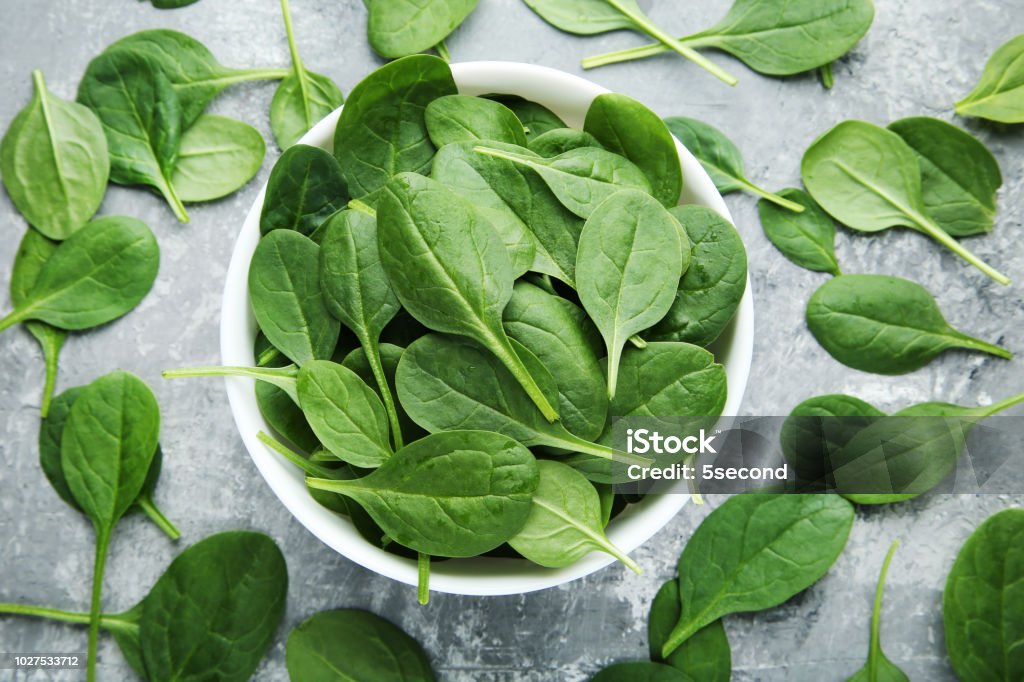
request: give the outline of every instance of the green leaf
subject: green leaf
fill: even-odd
[[[448,95],[435,100],[428,105],[425,112],[425,121],[431,140],[436,147],[440,148],[448,144],[472,141],[492,140],[526,147],[527,141],[523,125],[512,111],[501,103],[482,98],[462,95]]]
[[[534,137],[528,143],[529,150],[545,158],[552,158],[572,150],[587,147],[604,148],[595,136],[585,131],[568,128],[557,128]]]
[[[501,103],[513,111],[522,123],[529,141],[551,130],[567,127],[566,123],[557,115],[549,109],[540,104],[515,95],[486,95],[487,98]]]
[[[245,186],[260,170],[265,154],[266,146],[260,133],[252,126],[226,117],[202,115],[181,137],[181,145],[171,178],[171,184],[180,200],[189,203],[210,201],[230,195]]]
[[[426,654],[418,643],[402,630],[388,621],[369,612],[351,609],[341,609],[318,613],[297,626],[288,636],[286,657],[289,679],[307,682],[338,682],[342,679],[354,682],[433,682],[435,677]]]
[[[909,682],[909,677],[887,658],[882,649],[880,641],[880,624],[883,595],[886,576],[892,558],[898,545],[898,541],[892,544],[883,563],[877,587],[871,621],[871,634],[869,647],[868,660],[864,667],[852,676],[848,678],[846,682]]]
[[[269,178],[260,220],[260,231],[263,236],[276,229],[288,229],[310,236],[322,225],[329,216],[346,207],[350,198],[338,162],[332,155],[319,148],[306,145],[294,145],[286,150],[275,164]]]
[[[680,670],[699,682],[730,682],[732,662],[730,643],[721,620],[716,621],[698,631],[665,659],[662,658],[662,649],[669,634],[679,620],[681,610],[678,580],[674,579],[663,584],[652,602],[648,620],[648,645],[652,661],[664,663]]]
[[[838,361],[852,368],[879,374],[898,375],[918,370],[946,349],[959,348],[980,351],[1007,359],[1013,357],[1009,351],[966,335],[952,328],[946,321],[932,296],[920,285],[905,279],[880,275],[846,275],[829,280],[814,293],[808,303],[806,317],[809,328],[821,345]]]
[[[129,312],[146,296],[155,280],[159,264],[159,252],[156,240],[145,224],[132,218],[104,217],[95,220],[60,244],[42,267],[29,296],[6,317],[0,320],[0,331],[18,322],[36,320],[67,330],[81,330],[107,323]]]
[[[94,113],[80,104],[62,100],[47,89],[41,70],[33,71],[34,93],[32,101],[16,115],[0,143],[0,175],[11,200],[32,226],[51,239],[62,240],[84,226],[99,208],[105,194],[110,171],[110,161],[103,129]]]
[[[681,342],[651,342],[643,349],[629,349],[623,356],[619,372],[619,390],[611,403],[610,413],[617,417],[637,416],[654,417],[702,417],[703,428],[712,428],[724,408],[727,395],[727,384],[724,366],[714,362],[714,355],[700,347]]]
[[[730,613],[764,610],[782,603],[819,580],[834,563],[845,546],[854,518],[853,505],[836,495],[773,495],[751,494],[731,497],[708,516],[689,540],[679,559],[680,618],[661,650],[665,658],[702,628]]]
[[[320,274],[320,247],[308,238],[297,232],[278,229],[261,238],[253,255],[248,277],[250,297],[257,323],[270,342],[292,361],[301,366],[318,359],[328,359],[333,355],[340,331],[340,323],[328,313],[321,291]]]
[[[675,668],[660,663],[641,661],[616,663],[603,669],[590,678],[590,682],[696,682],[695,678]]]
[[[368,0],[366,4],[369,13],[368,26],[368,36],[371,47],[381,56],[387,58],[399,58],[423,52],[436,46],[447,38],[475,9],[477,0],[383,0]]]
[[[642,170],[650,182],[653,196],[666,207],[673,207],[679,203],[683,185],[683,177],[678,153],[675,142],[665,123],[652,111],[639,102],[624,95],[609,93],[597,96],[586,113],[584,131],[593,135],[604,149],[621,155],[633,162]]]
[[[831,217],[803,190],[787,187],[779,192],[778,196],[803,206],[805,210],[799,213],[784,209],[764,199],[758,201],[758,210],[762,227],[767,237],[785,257],[798,266],[817,272],[826,272],[837,276],[842,274],[835,256],[835,225]]]
[[[962,116],[973,116],[1005,123],[1015,123],[1024,122],[1024,63],[1021,58],[1024,53],[1024,34],[1016,36],[998,48],[986,64],[976,88],[956,105],[956,112]]]
[[[1010,508],[991,516],[974,531],[960,551],[947,579],[943,595],[943,618],[946,646],[953,669],[961,680],[973,682],[1012,682],[1024,667],[1024,628],[1021,621],[1024,603],[1024,509]]]
[[[672,305],[667,315],[646,335],[651,341],[682,341],[705,347],[718,338],[733,318],[745,293],[747,281],[747,256],[742,240],[735,228],[715,211],[702,206],[688,205],[674,208],[669,211],[683,226],[692,246],[691,264],[681,279]]]
[[[512,294],[514,275],[507,252],[496,232],[473,205],[435,181],[413,174],[402,174],[389,184],[380,201],[378,217],[378,233],[382,264],[403,307],[419,321],[435,331],[465,336],[475,340],[493,353],[512,374],[549,421],[557,420],[558,414],[514,350],[502,326],[502,313]]]
[[[106,135],[111,163],[110,180],[119,185],[149,185],[163,196],[182,223],[190,219],[170,182],[179,151],[183,124],[183,111],[176,92],[157,61],[143,52],[129,49],[118,49],[103,53],[91,61],[79,86],[77,100],[96,112]]]
[[[559,568],[571,565],[592,551],[603,551],[614,557],[638,574],[642,572],[639,566],[612,543],[605,535],[600,498],[596,489],[584,476],[565,464],[548,460],[539,460],[539,482],[533,497],[531,511],[523,527],[508,541],[509,545],[527,559],[544,567]]]
[[[359,347],[350,352],[343,360],[342,365],[353,371],[380,395],[380,389],[377,385],[375,376],[363,348]],[[382,343],[379,348],[381,366],[388,386],[395,387],[397,368],[405,349],[397,345]],[[424,436],[428,433],[412,420],[401,403],[396,402],[395,406],[404,441],[411,442]]]
[[[434,100],[445,95],[458,94],[449,64],[433,56],[417,55],[397,60],[375,71],[353,89],[340,117],[335,134],[334,152],[340,163],[345,180],[354,199],[363,197],[384,187],[392,177],[403,172],[428,173],[435,150],[429,139],[424,116],[425,108]]]
[[[338,493],[358,502],[393,540],[416,551],[436,556],[465,557],[484,553],[504,543],[522,527],[530,513],[532,496],[538,484],[538,464],[527,449],[512,439],[499,434],[480,431],[453,431],[429,436],[405,447],[367,476],[349,482],[310,478],[307,483],[314,488]],[[440,472],[459,472],[455,475],[439,476]]]
[[[608,396],[615,397],[620,358],[624,346],[629,338],[657,324],[668,312],[673,303],[676,286],[689,263],[689,251],[685,249],[679,222],[650,195],[634,191],[621,191],[602,204],[589,218],[581,235],[577,263],[577,286],[582,305],[601,332],[606,344],[608,359]]]
[[[986,233],[992,230],[996,212],[996,194],[1003,181],[998,163],[990,151],[974,136],[944,121],[927,117],[915,117],[898,120],[887,127],[902,138],[917,155],[922,177],[922,195],[928,216],[951,236],[960,237]]]
[[[158,9],[175,9],[185,7],[194,4],[200,0],[150,0],[151,4]]]
[[[805,152],[801,166],[802,177],[807,190],[824,209],[840,222],[856,230],[868,232],[877,232],[896,226],[908,227],[928,235],[1001,284],[1008,284],[1009,280],[962,246],[928,216],[922,192],[921,172],[917,153],[895,133],[863,121],[844,121],[820,137]]]

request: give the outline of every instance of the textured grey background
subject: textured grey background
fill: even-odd
[[[183,544],[224,529],[249,528],[268,532],[279,542],[288,560],[291,581],[286,622],[256,678],[285,680],[284,642],[288,629],[320,609],[364,607],[390,618],[423,643],[442,679],[580,681],[610,661],[645,657],[645,612],[659,584],[672,575],[680,547],[706,512],[690,506],[635,555],[646,573],[637,577],[618,565],[564,587],[522,596],[484,599],[435,594],[428,608],[417,607],[413,589],[374,575],[331,552],[294,521],[262,481],[239,442],[220,380],[161,381],[163,368],[217,362],[220,296],[236,233],[277,152],[273,148],[258,179],[230,199],[192,209],[192,224],[179,225],[161,201],[141,190],[111,189],[101,212],[138,216],[155,230],[163,250],[160,277],[150,296],[129,316],[94,332],[72,336],[64,351],[59,387],[81,385],[117,367],[137,372],[153,386],[163,406],[165,465],[156,499],[184,532]],[[588,78],[644,101],[662,115],[684,114],[715,122],[741,146],[751,179],[772,188],[797,184],[800,154],[815,137],[841,119],[860,118],[882,124],[910,114],[952,119],[952,103],[971,88],[990,52],[1022,29],[1023,0],[903,0],[879,0],[876,23],[864,41],[836,67],[836,89],[826,93],[813,76],[766,79],[725,56],[712,56],[742,78],[734,90],[672,55],[591,72]],[[944,657],[940,605],[942,583],[958,547],[976,524],[997,510],[1024,502],[1024,497],[942,496],[859,513],[849,546],[827,578],[783,607],[760,614],[727,618],[737,680],[840,680],[865,660],[870,599],[883,554],[892,538],[903,538],[888,581],[884,638],[887,653],[916,680],[953,680]],[[837,365],[811,338],[802,321],[804,302],[825,278],[790,265],[763,238],[752,198],[733,195],[727,199],[748,247],[757,311],[755,363],[743,407],[746,414],[784,414],[800,399],[826,392],[849,391],[890,410],[926,398],[981,403],[1019,392],[1024,385],[1022,365],[954,351],[911,376],[885,379]],[[113,40],[136,30],[157,27],[179,28],[201,39],[228,66],[287,66],[287,48],[276,1],[204,0],[191,8],[160,12],[137,0],[4,0],[0,30],[0,126],[5,127],[30,96],[30,70],[41,67],[56,94],[71,98],[87,62]],[[18,328],[0,339],[0,599],[79,609],[87,605],[93,539],[89,523],[59,502],[36,464],[37,409],[43,369],[36,343]],[[905,231],[870,237],[841,232],[837,246],[844,271],[906,274],[933,290],[953,324],[1022,352],[1022,286],[999,287],[925,238]],[[537,19],[520,0],[482,0],[478,10],[448,43],[455,61],[497,59],[534,62],[580,74],[579,57],[639,43],[640,38],[624,33],[584,39],[561,34]],[[359,0],[293,0],[293,11],[306,65],[331,76],[346,91],[380,63],[365,42],[365,10]],[[971,248],[1019,281],[1024,281],[1024,255],[1019,247],[1024,196],[1024,130],[957,119],[992,147],[1005,173],[997,230],[989,237],[970,239]],[[136,603],[179,549],[137,515],[118,526],[104,589],[106,608],[115,611]],[[0,651],[84,651],[82,628],[0,617]],[[709,26],[728,9],[728,0],[646,2],[660,23],[680,34]],[[213,110],[243,119],[270,137],[267,119],[272,83],[237,86],[215,102]],[[0,198],[0,279],[5,283],[24,224],[4,194]],[[130,674],[111,638],[101,642],[102,680],[128,679]],[[74,674],[0,672],[1,679],[78,679]]]

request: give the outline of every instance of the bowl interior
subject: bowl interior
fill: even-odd
[[[346,519],[317,504],[308,494],[300,471],[271,452],[256,436],[259,431],[272,431],[258,411],[251,379],[227,378],[226,383],[233,416],[248,452],[268,485],[299,522],[331,548],[368,569],[410,585],[418,583],[416,562],[392,555],[367,543]],[[609,91],[582,78],[544,67],[507,62],[477,62],[451,65],[460,93],[471,95],[496,94],[518,95],[550,108],[572,127],[580,127],[593,98]],[[612,557],[595,551],[567,568],[545,569],[524,560],[483,558],[436,561],[431,571],[430,589],[454,594],[483,595],[517,594],[559,585],[589,574],[615,561]],[[259,239],[259,219],[266,187],[257,197],[245,221],[232,256],[224,292],[221,329],[222,362],[226,365],[253,365],[253,345],[257,327],[249,305],[247,279],[250,260]],[[726,367],[728,390],[725,415],[737,414],[748,379],[753,346],[753,306],[749,285],[734,320],[713,347],[717,359]],[[612,521],[607,530],[608,537],[625,552],[631,552],[660,530],[689,499],[684,493],[653,496],[629,509]],[[677,141],[685,179],[681,202],[705,205],[732,220],[722,198],[697,160]],[[300,142],[331,150],[340,108],[315,126]]]

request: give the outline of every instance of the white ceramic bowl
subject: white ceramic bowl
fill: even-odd
[[[351,560],[379,574],[414,586],[417,582],[416,562],[392,555],[364,541],[348,520],[317,504],[306,491],[301,471],[276,455],[257,439],[258,431],[271,431],[259,412],[251,379],[227,378],[227,388],[234,419],[250,455],[271,489],[299,522],[330,547]],[[608,91],[594,83],[560,71],[534,65],[502,62],[477,62],[451,65],[461,94],[514,94],[540,103],[554,111],[571,126],[579,128],[593,99]],[[549,570],[523,560],[484,558],[437,561],[431,569],[431,590],[463,595],[502,595],[523,593],[563,584],[592,573],[614,562],[612,557],[595,551],[569,567]],[[223,301],[221,332],[222,361],[226,365],[250,366],[254,363],[253,346],[257,328],[249,303],[247,277],[250,261],[259,239],[259,219],[264,198],[265,187],[254,203],[241,230],[229,267]],[[736,318],[714,347],[718,361],[725,365],[729,387],[725,415],[737,413],[747,383],[753,348],[753,307],[749,284]],[[608,537],[629,554],[660,530],[688,502],[687,494],[657,495],[629,508],[609,524]],[[727,207],[705,171],[685,148],[677,143],[685,179],[681,202],[708,206],[731,220]],[[331,150],[340,108],[315,126],[300,142]]]

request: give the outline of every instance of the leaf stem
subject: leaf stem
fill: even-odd
[[[26,306],[16,308],[6,316],[0,319],[0,333],[12,326],[28,319],[30,319],[31,311],[30,306]]]
[[[264,367],[282,355],[279,349],[271,346],[260,353],[256,360],[257,367]]]
[[[165,370],[162,374],[164,379],[186,378],[216,376],[224,377],[231,376],[250,378],[273,384],[285,391],[294,402],[298,405],[297,382],[298,369],[292,365],[281,368],[256,368],[232,366],[206,366]]]
[[[503,332],[500,339],[496,334],[488,333],[489,348],[513,375],[546,419],[553,423],[559,419],[559,414],[556,408],[552,405],[513,348],[507,337]]]
[[[182,202],[176,193],[169,177],[165,174],[159,190],[171,208],[179,222],[186,224],[190,222],[190,218]]]
[[[1010,285],[1010,279],[986,263],[953,238],[944,230],[928,217],[914,211],[909,211],[908,213],[919,230],[927,234],[951,251],[973,265],[995,281],[1003,285]]]
[[[54,328],[47,328],[45,334],[39,335],[46,340],[41,341],[44,358],[45,376],[40,411],[40,416],[46,419],[55,389],[58,370],[59,356],[63,345],[68,333]]]
[[[828,90],[832,89],[834,85],[834,80],[833,65],[831,62],[822,66],[818,70],[820,79],[824,88]]]
[[[1000,346],[983,341],[963,334],[959,334],[960,346],[966,348],[983,352],[1008,360],[1012,360],[1013,356],[1012,352]]]
[[[992,416],[1023,402],[1024,404],[1024,393],[1003,400],[992,405],[987,408],[986,416]]]
[[[895,540],[891,545],[884,560],[877,585],[872,612],[869,653],[868,658],[868,670],[876,670],[878,653],[880,653],[880,622],[886,577],[890,564],[899,545],[899,540]]]
[[[358,199],[352,199],[348,204],[348,208],[366,215],[373,218],[377,217],[377,211],[364,202]]]
[[[0,603],[0,615],[14,615],[35,617],[79,625],[89,625],[91,620],[90,614],[86,613],[74,612],[38,606],[6,603]]]
[[[87,682],[95,682],[96,676],[96,663],[101,610],[101,604],[102,586],[112,527],[106,526],[96,530],[96,551],[95,556],[90,604],[90,615],[88,637],[87,672]]]
[[[582,68],[591,69],[622,62],[631,61],[653,56],[671,51],[669,47],[661,43],[655,43],[596,55],[582,59]],[[698,35],[692,36],[686,36],[679,38],[676,42],[691,49],[713,45],[712,38]]]
[[[268,80],[281,80],[288,77],[294,72],[290,69],[239,69],[231,71],[232,77],[236,83],[249,81]]]
[[[279,0],[286,30],[294,75],[298,84],[303,106],[307,130],[313,123],[308,81],[305,68],[298,51],[290,9],[288,0]]]
[[[173,541],[177,541],[181,536],[179,529],[169,520],[157,506],[149,493],[138,496],[135,503],[151,521]]]
[[[300,469],[308,476],[326,479],[332,479],[335,474],[331,469],[319,465],[303,457],[275,439],[265,432],[261,431],[257,433],[257,438],[275,452]]]
[[[441,40],[435,47],[439,57],[447,63],[451,63],[451,56],[447,46],[445,40]]]
[[[417,559],[418,569],[418,584],[417,591],[418,601],[420,605],[427,605],[429,602],[429,585],[431,562],[431,555],[420,552]]]
[[[781,207],[796,213],[803,213],[806,209],[802,205],[770,192],[756,185],[745,178],[739,178],[745,190]]]
[[[380,392],[383,403],[391,426],[392,440],[395,452],[404,447],[404,442],[397,410],[394,398],[383,369],[380,354],[379,341],[366,338],[362,344],[367,360]]]

